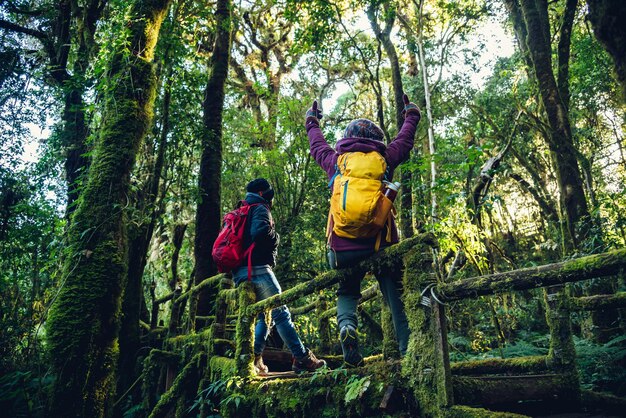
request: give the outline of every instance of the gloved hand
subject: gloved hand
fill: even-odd
[[[308,125],[310,119],[314,120],[319,123],[319,119],[323,118],[322,110],[318,108],[318,104],[316,100],[312,104],[311,108],[308,109],[306,113],[306,122],[304,122]]]
[[[411,113],[415,113],[416,114],[421,118],[421,113],[419,107],[414,103],[409,101],[408,95],[404,94],[403,96],[404,108],[402,112],[403,115],[406,119],[407,114]]]

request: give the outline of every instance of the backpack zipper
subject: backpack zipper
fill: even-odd
[[[347,195],[348,184],[349,180],[346,180],[345,184],[344,182],[343,200],[342,207],[343,205],[343,210],[346,211],[346,207]]]

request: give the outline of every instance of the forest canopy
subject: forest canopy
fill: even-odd
[[[436,266],[439,279],[446,282],[551,263],[622,248],[626,245],[626,101],[625,48],[626,5],[616,0],[539,0],[238,0],[0,0],[0,406],[18,416],[149,416],[137,382],[148,350],[157,346],[146,338],[156,328],[169,332],[184,323],[190,333],[215,312],[216,289],[205,287],[177,312],[172,301],[154,302],[173,292],[185,292],[218,273],[210,252],[225,215],[244,197],[246,184],[254,178],[267,178],[275,192],[272,213],[280,242],[275,272],[284,291],[328,271],[326,230],[329,202],[328,178],[312,158],[304,125],[306,111],[316,99],[323,111],[320,127],[333,146],[351,120],[364,117],[378,124],[388,145],[402,127],[403,93],[420,107],[422,116],[411,155],[394,174],[403,187],[396,202],[398,228],[403,239],[428,231],[437,238]],[[549,341],[542,293],[532,290],[448,305],[450,357],[455,360],[547,354]],[[626,397],[626,341],[623,309],[574,313],[572,323],[582,387]],[[622,293],[626,285],[622,275],[568,285],[569,294],[576,297]],[[377,323],[362,330],[366,355],[382,352],[376,326],[384,320],[379,298],[366,303],[361,320]],[[296,326],[308,346],[320,343],[313,312],[295,317]],[[334,304],[335,288],[320,292]],[[312,298],[295,302],[293,308],[305,306]]]

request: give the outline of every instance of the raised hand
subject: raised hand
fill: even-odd
[[[408,95],[404,94],[403,96],[404,108],[402,111],[403,116],[406,118],[407,114],[412,113],[414,113],[421,117],[421,112],[418,106],[414,103],[409,101]]]
[[[315,100],[312,105],[311,108],[308,109],[306,113],[306,119],[310,118],[310,117],[314,118],[318,120],[322,118],[323,117],[322,110],[318,108],[318,102]]]

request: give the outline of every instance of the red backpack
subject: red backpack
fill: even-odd
[[[246,222],[250,209],[255,206],[259,205],[259,203],[250,205],[247,201],[242,200],[233,211],[227,213],[224,217],[223,226],[214,243],[212,251],[212,256],[220,273],[229,272],[242,265],[246,255],[248,258],[248,280],[251,280],[251,259],[254,243],[244,251],[244,233]]]

